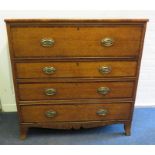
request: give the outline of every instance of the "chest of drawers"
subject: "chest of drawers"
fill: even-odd
[[[31,19],[8,19],[6,20],[9,43],[10,51],[17,106],[20,123],[20,138],[25,139],[29,127],[37,127],[61,129],[71,129],[88,128],[120,123],[124,124],[125,134],[130,136],[130,131],[135,100],[141,59],[147,19],[123,20],[104,20],[100,19],[88,20],[81,20]]]

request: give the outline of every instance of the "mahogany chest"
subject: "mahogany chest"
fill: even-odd
[[[135,100],[141,59],[147,19],[110,19],[75,20],[59,19],[7,19],[6,21],[9,43],[10,53],[17,106],[20,122],[20,138],[25,139],[29,127],[37,127],[61,129],[71,129],[88,128],[120,123],[124,124],[125,134],[130,136],[130,131]]]

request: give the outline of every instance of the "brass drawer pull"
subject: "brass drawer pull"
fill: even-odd
[[[49,118],[55,117],[57,114],[57,112],[53,110],[50,110],[45,112],[45,116]]]
[[[111,70],[112,70],[110,66],[102,66],[99,68],[99,72],[103,74],[107,74],[111,72]]]
[[[41,39],[41,45],[44,47],[50,47],[54,45],[55,43],[56,42],[52,39]]]
[[[108,110],[104,109],[99,109],[96,113],[97,115],[102,116],[106,116],[108,114]]]
[[[43,70],[43,72],[46,74],[52,74],[56,72],[56,68],[47,66],[48,67],[44,67]]]
[[[45,95],[50,96],[52,96],[56,94],[56,89],[52,88],[47,88],[49,89],[45,89]]]
[[[109,47],[113,45],[114,44],[114,40],[111,38],[103,38],[101,41],[101,45],[107,47]]]
[[[110,88],[106,87],[101,87],[97,89],[97,92],[100,94],[105,95],[109,93],[110,92]]]

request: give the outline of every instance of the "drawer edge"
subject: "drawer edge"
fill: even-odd
[[[87,104],[102,103],[108,103],[106,104],[111,103],[134,103],[133,99],[131,98],[123,98],[121,99],[82,99],[66,100],[49,100],[33,101],[18,101],[18,104],[22,106],[23,105],[48,105],[52,104],[54,105],[61,104],[59,105],[64,104]]]

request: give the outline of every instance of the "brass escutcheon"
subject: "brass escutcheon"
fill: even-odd
[[[109,47],[113,45],[114,44],[114,40],[111,38],[103,38],[101,41],[101,45],[107,47]]]
[[[41,39],[41,45],[44,47],[50,47],[54,45],[55,43],[55,41],[51,38],[52,39],[47,39],[43,38],[45,39]]]

